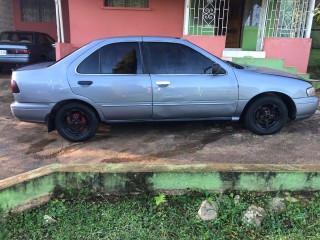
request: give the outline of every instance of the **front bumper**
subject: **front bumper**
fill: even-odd
[[[38,103],[21,103],[15,102],[10,105],[12,114],[17,118],[22,121],[28,122],[39,123],[45,123],[46,117],[51,111],[53,106],[52,104]]]
[[[316,97],[306,97],[308,98],[304,98],[294,99],[295,104],[297,109],[296,116],[295,120],[300,120],[308,118],[312,116],[316,111],[319,105],[319,99]]]

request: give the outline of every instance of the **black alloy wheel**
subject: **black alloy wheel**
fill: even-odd
[[[245,115],[244,121],[246,126],[254,133],[260,135],[266,135],[275,133],[281,130],[285,124],[288,118],[288,111],[286,106],[280,98],[275,95],[267,95],[259,98],[250,105]]]
[[[57,130],[62,137],[69,141],[76,142],[80,142],[85,141],[93,137],[97,131],[99,127],[99,121],[94,111],[90,108],[82,104],[78,103],[71,103],[63,106],[57,113],[55,121]]]

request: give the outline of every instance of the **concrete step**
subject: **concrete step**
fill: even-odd
[[[229,47],[228,49],[224,49],[222,55],[223,58],[241,58],[245,57],[260,58],[265,58],[266,56],[266,52],[262,51],[244,51],[238,48],[230,49]]]
[[[307,74],[302,74],[298,73],[298,75],[306,80],[309,80],[310,78],[310,74],[306,73]]]
[[[295,67],[285,67],[284,64],[284,60],[282,59],[278,59],[254,58],[250,58],[244,57],[246,58],[232,58],[232,61],[239,64],[247,65],[251,65],[256,66],[269,68],[278,70],[288,72],[295,74],[297,73]]]

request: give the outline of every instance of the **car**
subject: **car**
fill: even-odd
[[[14,68],[29,64],[38,62],[43,61],[55,61],[55,41],[52,37],[45,33],[38,32],[24,31],[5,31],[0,34],[0,70],[4,68]]]
[[[276,133],[282,129],[288,119],[299,120],[311,117],[317,109],[319,101],[315,94],[315,90],[310,83],[293,74],[257,67],[245,67],[229,62],[224,61],[186,40],[177,38],[155,37],[115,37],[93,41],[53,64],[43,63],[27,66],[13,71],[12,75],[11,86],[15,101],[11,105],[12,114],[22,121],[46,124],[49,132],[56,129],[61,136],[67,140],[74,142],[86,141],[94,136],[98,130],[100,122],[177,121],[204,120],[242,120],[247,128],[256,134],[263,135]]]

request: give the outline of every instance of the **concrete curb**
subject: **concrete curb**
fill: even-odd
[[[58,189],[63,192],[72,190],[80,191],[86,188],[89,192],[103,194],[121,194],[143,192],[180,192],[193,190],[214,191],[222,192],[227,190],[234,191],[257,191],[261,192],[272,191],[320,191],[320,165],[277,165],[243,164],[199,164],[187,165],[165,164],[110,164],[96,165],[72,164],[64,165],[51,165],[5,179],[0,180],[0,208],[6,214],[9,212],[20,212],[39,204],[49,201],[51,197]]]

